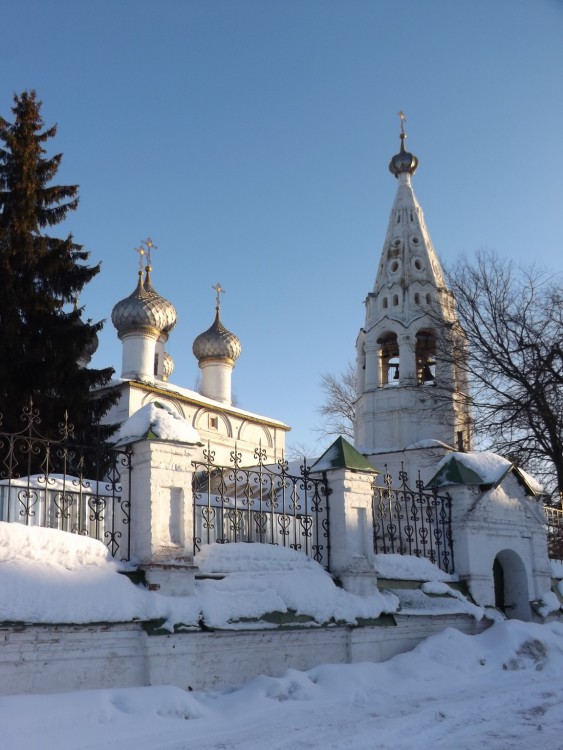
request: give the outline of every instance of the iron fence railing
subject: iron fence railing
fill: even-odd
[[[437,487],[425,492],[424,483],[418,475],[415,489],[409,488],[407,472],[399,471],[399,487],[393,487],[393,479],[386,469],[383,478],[383,486],[378,486],[374,481],[372,508],[374,553],[379,554],[400,554],[426,558],[447,573],[454,573],[454,554],[451,524],[451,497],[448,493],[438,494]]]
[[[124,475],[131,472],[131,457],[129,449],[115,449],[105,446],[94,447],[78,445],[72,440],[72,426],[66,421],[60,425],[60,439],[47,439],[38,430],[40,419],[39,412],[31,405],[22,411],[23,428],[20,432],[10,433],[0,432],[0,521],[52,528],[93,537],[105,543],[113,556],[126,560],[130,558],[130,516],[131,504],[129,476],[124,483]]]
[[[241,465],[242,454],[235,449],[230,455],[230,466],[221,466],[214,463],[214,452],[208,447],[204,452],[204,462],[194,461],[193,491],[194,505],[194,555],[204,545],[213,543],[254,542],[284,546],[302,551],[328,569],[330,565],[328,488],[325,477],[312,474],[304,459],[297,473],[290,473],[289,463],[283,459],[268,465],[265,450],[260,447],[254,453],[255,465],[245,467]]]
[[[546,529],[547,533],[548,553],[551,560],[563,560],[563,510],[549,506],[544,505],[544,510],[546,517]]]

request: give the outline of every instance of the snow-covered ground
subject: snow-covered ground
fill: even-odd
[[[563,748],[563,628],[561,624],[537,625],[511,621],[498,623],[478,636],[467,636],[450,629],[421,643],[415,650],[380,664],[324,665],[303,673],[291,670],[281,678],[259,677],[236,689],[193,694],[167,686],[136,689],[91,691],[61,695],[0,697],[0,745],[5,750],[243,750],[474,750],[480,747],[496,750],[544,748],[551,750]]]
[[[479,636],[467,636],[450,629],[421,643],[415,650],[379,664],[324,665],[303,673],[292,669],[280,678],[259,677],[244,685],[211,692],[188,692],[170,686],[0,697],[0,749],[5,750],[212,750],[380,750],[461,750],[483,746],[495,750],[542,748],[553,750],[563,747],[563,624],[542,625],[500,621]],[[410,614],[429,610],[467,612],[480,619],[484,613],[447,585],[452,579],[424,560],[394,556],[375,559],[378,575],[425,582],[418,588],[358,598],[336,587],[326,572],[299,552],[261,545],[214,545],[203,549],[197,560],[201,572],[214,577],[198,582],[193,597],[164,597],[132,584],[100,542],[56,531],[0,523],[0,621],[14,620],[41,623],[110,621],[165,617],[170,627],[180,622],[197,626],[198,618],[221,627],[236,627],[237,617],[291,609],[311,615],[313,626],[336,618],[352,622],[356,618],[396,610],[400,600],[402,611]]]

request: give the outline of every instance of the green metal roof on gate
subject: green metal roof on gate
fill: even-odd
[[[311,471],[323,471],[334,469],[343,468],[354,471],[370,472],[375,474],[379,473],[356,448],[353,447],[347,440],[340,436],[334,442],[310,468]]]

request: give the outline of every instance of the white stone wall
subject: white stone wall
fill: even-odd
[[[289,668],[305,670],[323,663],[349,663],[370,660],[377,662],[413,648],[421,640],[448,627],[455,627],[469,635],[479,632],[490,624],[477,622],[469,617],[460,615],[447,617],[397,617],[397,626],[353,628],[348,627],[228,632],[197,632],[158,636],[148,636],[138,624],[98,626],[31,626],[25,629],[6,628],[0,631],[0,694],[51,693],[85,689],[112,688],[169,684],[184,688],[203,689],[243,682],[261,674],[280,676]]]

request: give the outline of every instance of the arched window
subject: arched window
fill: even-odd
[[[418,292],[415,292],[414,295],[414,303],[418,305],[419,303],[420,305],[420,296]]]
[[[388,299],[387,297],[383,297],[382,303],[382,307],[385,309],[389,308],[388,307]]]
[[[393,297],[393,306],[398,306],[399,302],[399,298],[398,294],[394,294]]]
[[[382,377],[381,382],[383,386],[398,385],[400,377],[399,364],[399,348],[396,334],[388,333],[378,339],[377,343],[381,346]]]
[[[435,382],[436,370],[436,338],[433,330],[421,330],[416,335],[416,354],[417,380],[418,384],[423,385],[433,384]]]
[[[426,304],[429,305],[432,303],[431,293],[427,293],[426,296]]]

